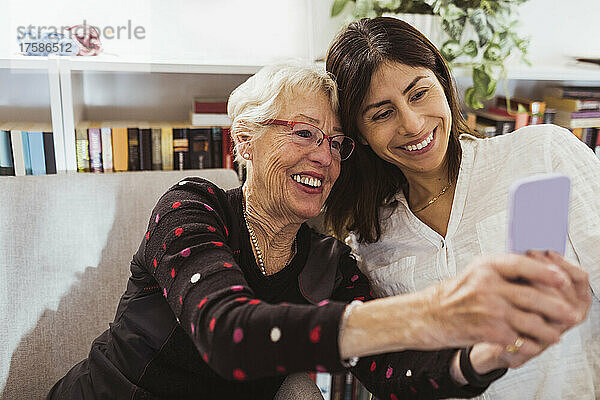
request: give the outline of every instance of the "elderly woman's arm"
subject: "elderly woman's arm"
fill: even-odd
[[[225,193],[210,182],[197,178],[175,185],[161,198],[153,211],[143,246],[144,266],[154,277],[181,326],[187,333],[208,365],[224,378],[242,380],[312,370],[341,370],[338,345],[338,328],[345,304],[334,301],[321,307],[309,305],[277,305],[264,303],[254,295],[234,257],[234,249],[229,247],[230,235],[239,233],[241,220],[234,217]]]

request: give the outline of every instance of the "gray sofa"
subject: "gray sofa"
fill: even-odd
[[[143,236],[151,211],[161,194],[179,180],[188,176],[201,176],[226,189],[240,185],[236,175],[232,170],[202,170],[198,171],[156,171],[109,174],[68,174],[47,176],[5,177],[0,178],[0,315],[0,400],[43,399],[51,386],[77,362],[86,357],[92,340],[108,327],[113,318],[117,303],[125,288],[129,273],[129,262]],[[302,375],[290,380],[291,384],[281,390],[286,393],[279,398],[313,398],[315,386]]]

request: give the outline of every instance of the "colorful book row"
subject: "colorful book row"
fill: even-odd
[[[53,135],[51,127],[45,124],[0,123],[0,175],[14,175],[18,176],[29,175],[35,175],[56,174],[56,164]]]
[[[128,124],[108,124],[80,123],[76,129],[76,141],[77,171],[82,172],[109,172],[149,170],[176,170],[214,168],[233,168],[232,146],[228,128],[221,127],[201,128],[192,127],[181,124],[157,124],[152,126],[134,123]]]
[[[314,380],[322,395],[325,400],[368,400],[375,399],[362,384],[359,380],[354,377],[351,372],[339,373],[332,374],[324,372],[317,372],[315,373],[310,373],[311,378]]]

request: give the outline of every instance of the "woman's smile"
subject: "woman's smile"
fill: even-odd
[[[412,155],[418,155],[426,153],[434,147],[435,141],[437,137],[437,127],[428,133],[427,133],[420,138],[414,141],[409,142],[405,145],[400,146],[396,147],[401,150],[405,153]]]

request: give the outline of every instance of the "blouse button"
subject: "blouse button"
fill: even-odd
[[[195,284],[200,278],[201,277],[200,273],[197,273],[193,275],[190,280],[191,282],[191,283]]]

